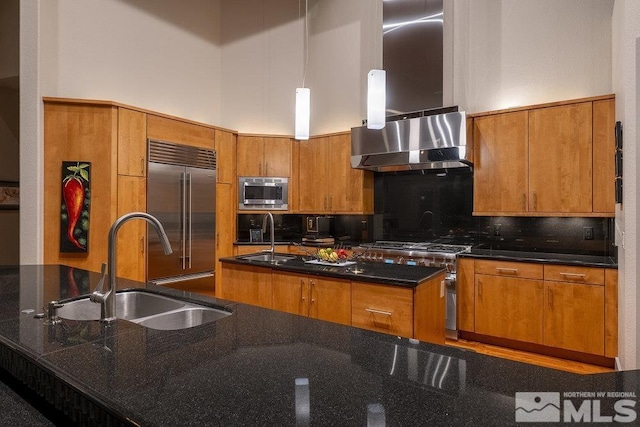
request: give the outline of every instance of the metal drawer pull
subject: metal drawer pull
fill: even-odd
[[[511,273],[515,273],[514,274],[518,272],[518,269],[516,268],[510,268],[496,267],[496,270],[499,272]]]
[[[553,296],[551,288],[549,288],[548,291],[548,305],[551,309],[553,306]]]
[[[570,277],[586,279],[586,274],[573,273],[563,272],[558,273],[563,276]]]
[[[379,314],[387,316],[391,316],[392,314],[392,312],[385,311],[368,308],[365,308],[365,311],[376,314]]]

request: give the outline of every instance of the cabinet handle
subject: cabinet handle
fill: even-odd
[[[304,281],[302,278],[300,281],[300,291],[301,301],[303,302],[305,301],[304,290]]]
[[[585,279],[586,279],[586,274],[573,273],[565,272],[560,272],[559,274],[568,278]]]
[[[315,285],[313,280],[310,282],[311,286],[311,303],[315,303],[314,292]]]
[[[364,310],[370,313],[383,315],[387,316],[391,316],[392,314],[392,312],[379,310],[375,309],[367,308]]]
[[[535,191],[533,191],[533,210],[536,211],[537,209],[537,195]]]
[[[324,210],[327,210],[327,198],[328,197],[324,196],[323,201],[323,206]]]
[[[143,235],[141,238],[141,253],[144,254],[145,252],[145,238]]]
[[[548,304],[549,308],[553,308],[553,296],[551,288],[548,288]]]
[[[144,175],[145,169],[145,159],[143,158],[141,158],[141,174]]]
[[[506,273],[515,274],[519,271],[518,270],[517,268],[512,268],[496,267],[496,270],[500,273]]]
[[[481,282],[482,281],[478,280],[478,296],[482,296],[482,287]]]
[[[524,193],[522,193],[522,209],[526,211],[527,210],[526,199],[526,194]]]
[[[260,162],[258,166],[259,170],[259,175],[262,175],[262,165]]]
[[[333,209],[333,197],[331,196],[329,196],[329,208],[332,209]]]

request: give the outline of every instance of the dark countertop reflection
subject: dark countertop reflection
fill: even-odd
[[[636,392],[640,383],[640,370],[596,375],[578,375],[488,356],[451,347],[428,344],[252,306],[243,305],[152,285],[147,289],[233,310],[233,315],[201,326],[177,331],[152,330],[120,319],[111,327],[104,327],[96,321],[68,321],[50,327],[34,316],[47,301],[69,295],[69,276],[93,288],[100,277],[96,274],[61,266],[22,266],[18,268],[0,268],[0,367],[14,375],[23,376],[57,402],[70,403],[57,394],[63,384],[128,423],[142,425],[366,425],[368,420],[384,420],[376,425],[514,425],[519,393],[608,392]],[[614,415],[615,398],[601,398],[601,415]],[[120,285],[144,287],[142,283],[121,281]],[[576,409],[581,399],[573,399]]]

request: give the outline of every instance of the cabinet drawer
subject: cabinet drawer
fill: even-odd
[[[532,279],[543,279],[543,266],[539,264],[502,261],[494,260],[475,260],[475,274],[480,274]]]
[[[371,284],[352,282],[352,326],[375,331],[407,337],[413,337],[413,293],[412,289],[394,287]]]
[[[579,283],[599,285],[604,285],[604,268],[558,265],[544,265],[544,280],[549,281],[558,281],[575,283]]]

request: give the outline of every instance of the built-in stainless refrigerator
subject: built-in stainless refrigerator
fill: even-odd
[[[189,288],[185,284],[198,282],[201,289],[203,281],[213,292],[215,265],[215,233],[216,155],[214,150],[192,147],[156,140],[148,140],[148,150],[147,212],[158,218],[163,225],[173,250],[171,255],[165,255],[155,232],[148,230],[148,243],[147,276],[149,281],[178,288]]]

